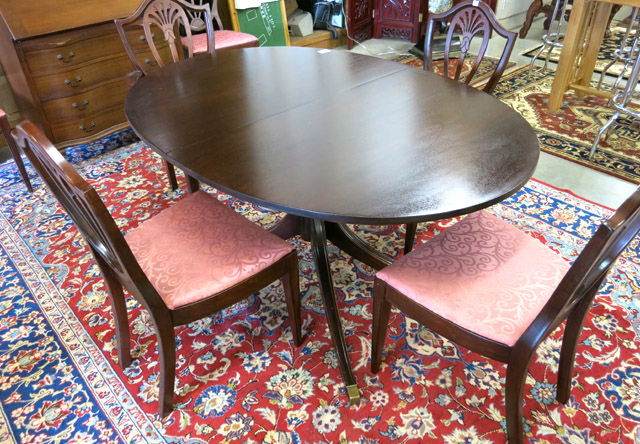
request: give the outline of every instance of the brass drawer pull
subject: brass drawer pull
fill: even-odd
[[[147,58],[143,61],[147,64],[151,66],[155,66],[158,65],[157,61],[152,61],[148,58]]]
[[[91,127],[88,129],[83,125],[82,125],[78,128],[83,131],[88,133],[93,131],[94,130],[96,125],[95,122],[92,121],[91,123]]]
[[[78,110],[82,110],[86,109],[90,101],[85,99],[82,106],[79,106],[77,102],[72,103],[72,107]]]
[[[145,41],[146,43],[146,36],[144,35],[140,35],[140,39],[141,41]],[[151,36],[152,36],[152,40],[155,40],[155,33],[152,33]]]
[[[64,83],[69,86],[73,87],[77,87],[82,80],[82,78],[81,76],[77,76],[76,81],[76,83],[73,83],[68,79],[65,80]]]
[[[64,63],[68,63],[72,61],[72,60],[75,55],[73,51],[72,50],[69,54],[68,59],[63,56],[62,54],[58,54],[57,57],[57,59],[64,62]]]

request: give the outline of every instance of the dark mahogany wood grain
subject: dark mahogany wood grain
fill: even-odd
[[[322,54],[314,48],[252,48],[201,56],[175,64],[139,80],[126,97],[125,109],[131,126],[151,147],[196,179],[255,203],[293,214],[330,221],[379,224],[417,222],[464,214],[501,201],[518,189],[532,176],[540,151],[535,132],[520,115],[491,96],[450,79],[395,63],[339,51]]]
[[[532,176],[540,152],[535,132],[522,117],[490,95],[450,79],[407,66],[362,55],[311,48],[262,47],[201,55],[153,72],[138,81],[128,95],[124,106],[131,126],[142,139],[167,160],[183,169],[191,177],[253,203],[289,214],[272,232],[284,238],[297,234],[310,241],[327,319],[349,400],[353,405],[359,402],[359,393],[349,360],[333,286],[326,247],[327,240],[372,267],[380,268],[391,262],[391,258],[371,248],[342,223],[388,224],[427,221],[465,214],[499,202],[519,189]]]

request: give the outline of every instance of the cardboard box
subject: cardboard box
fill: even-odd
[[[284,0],[286,15],[288,17],[290,16],[292,12],[296,10],[298,7],[297,0]]]

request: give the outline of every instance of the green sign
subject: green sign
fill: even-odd
[[[254,35],[259,39],[260,46],[287,46],[286,35],[288,29],[285,23],[283,23],[283,15],[280,1],[271,1],[273,2],[262,3],[260,7],[237,10],[238,22],[240,31]]]

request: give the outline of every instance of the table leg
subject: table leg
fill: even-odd
[[[345,252],[354,258],[368,265],[377,270],[381,269],[393,262],[391,257],[372,248],[368,243],[364,241],[345,225],[331,222],[325,222],[326,231],[328,240]]]
[[[305,219],[294,215],[287,214],[269,231],[273,234],[285,240],[293,237],[299,234],[302,234],[302,226]]]
[[[574,73],[574,66],[584,38],[585,27],[589,16],[589,12],[593,6],[594,0],[574,0],[568,24],[563,47],[554,78],[551,92],[549,98],[548,107],[550,111],[558,111],[561,105],[564,94],[572,80]]]
[[[333,341],[336,354],[339,362],[347,393],[351,405],[357,405],[360,401],[360,397],[356,381],[353,374],[336,302],[334,289],[331,274],[326,244],[327,239],[324,221],[315,219],[310,220],[311,238],[311,243],[316,269],[324,303],[326,317]]]

